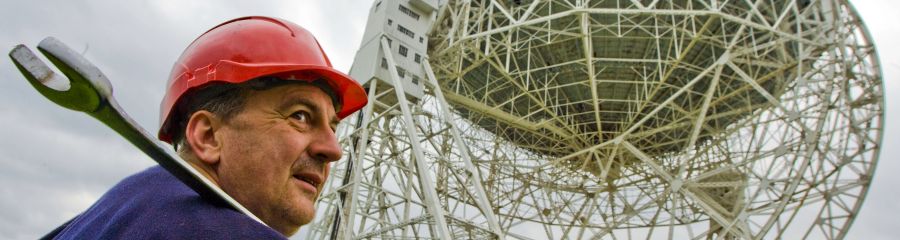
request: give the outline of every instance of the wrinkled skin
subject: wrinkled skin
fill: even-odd
[[[209,134],[194,138],[192,146],[205,164],[204,168],[213,181],[272,228],[287,236],[293,235],[301,225],[311,222],[315,213],[314,204],[330,171],[330,163],[341,158],[341,150],[334,132],[338,121],[330,96],[317,87],[304,84],[290,84],[266,90],[255,91],[247,97],[242,111],[227,121],[210,121]]]

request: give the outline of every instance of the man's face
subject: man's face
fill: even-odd
[[[224,190],[274,229],[288,236],[293,234],[301,226],[311,221],[315,213],[314,204],[330,171],[330,162],[338,160],[342,155],[334,130],[338,122],[330,96],[316,86],[304,84],[289,84],[262,91],[254,91],[247,97],[243,111],[222,125],[215,135],[222,144],[220,162],[215,168],[219,184]]]

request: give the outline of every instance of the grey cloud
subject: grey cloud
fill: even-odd
[[[367,3],[358,8],[340,9],[328,4],[339,4],[343,7],[356,4],[352,1],[323,2],[314,9],[297,9],[303,5],[287,1],[116,1],[106,0],[72,1],[55,0],[30,2],[0,0],[0,47],[7,51],[20,42],[33,47],[45,36],[55,36],[77,51],[81,51],[109,77],[114,87],[114,95],[126,111],[148,130],[153,131],[157,128],[158,106],[170,68],[182,50],[200,33],[224,20],[247,15],[265,15],[290,19],[311,29],[318,29],[318,35],[338,67],[347,71],[362,33],[348,33],[339,31],[364,24]],[[61,108],[46,100],[31,88],[5,56],[0,62],[0,127],[0,199],[0,239],[32,239],[40,236],[84,210],[120,179],[155,163],[104,126],[86,115]],[[329,22],[338,12],[352,13],[339,21]],[[318,14],[297,14],[306,12]]]
[[[900,156],[900,150],[895,146],[900,146],[900,127],[895,120],[900,112],[900,105],[896,104],[900,91],[900,60],[896,57],[900,55],[900,47],[896,43],[900,38],[900,30],[896,25],[900,20],[900,15],[896,15],[896,10],[900,8],[900,2],[883,0],[870,1],[852,1],[865,22],[873,38],[880,56],[885,90],[885,126],[880,158],[873,182],[866,199],[848,235],[847,239],[858,239],[879,240],[896,239],[897,229],[900,229],[900,223],[896,218],[896,213],[900,213],[900,191],[896,190],[895,184],[900,181],[900,177],[897,173],[900,169],[900,162],[897,157]]]

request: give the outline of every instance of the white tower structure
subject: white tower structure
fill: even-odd
[[[373,3],[362,45],[358,51],[350,75],[361,82],[369,92],[370,103],[357,117],[355,128],[343,140],[350,155],[347,162],[338,162],[325,194],[321,198],[319,208],[325,216],[319,218],[307,235],[308,239],[419,238],[451,239],[455,236],[489,236],[503,239],[503,233],[483,187],[479,169],[473,163],[459,129],[454,125],[449,106],[443,98],[427,59],[428,32],[437,16],[438,4],[437,0],[380,0]],[[433,86],[427,92],[425,85]]]
[[[372,103],[356,117],[356,124],[343,130],[348,159],[335,164],[331,181],[319,204],[320,214],[306,237],[312,239],[481,239],[500,238],[527,239],[844,239],[865,197],[877,162],[883,127],[884,92],[877,55],[866,28],[846,0],[723,1],[719,0],[510,0],[454,0],[439,3],[421,0],[377,0],[370,11],[368,27],[350,75],[363,82]]]

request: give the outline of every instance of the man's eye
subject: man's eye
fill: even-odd
[[[310,120],[310,116],[308,112],[303,111],[299,111],[297,112],[292,114],[291,117],[301,122],[305,123],[309,121]]]

